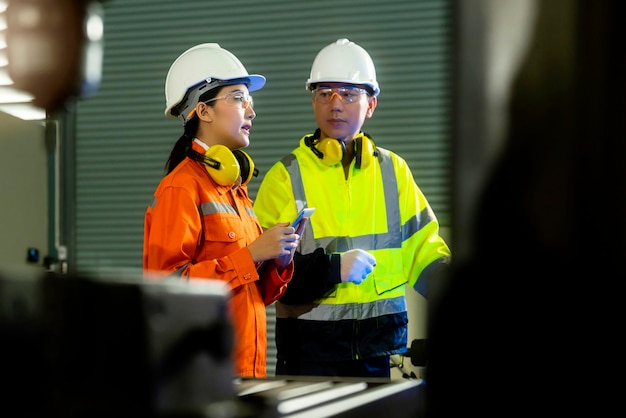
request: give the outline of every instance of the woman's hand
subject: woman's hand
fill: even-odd
[[[289,254],[280,256],[276,258],[275,262],[278,269],[281,270],[286,268],[292,260],[296,249],[299,244],[302,233],[306,225],[308,218],[304,217],[300,222],[295,232],[297,238],[297,242],[295,246],[290,250]]]
[[[280,223],[266,230],[254,241],[248,247],[252,257],[255,262],[265,261],[271,259],[276,259],[277,264],[281,267],[285,267],[290,263],[296,248],[299,244],[300,236],[289,223]]]

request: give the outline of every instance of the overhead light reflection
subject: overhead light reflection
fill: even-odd
[[[32,95],[16,89],[12,87],[14,83],[7,71],[8,61],[6,50],[7,46],[6,39],[6,35],[7,25],[5,12],[8,4],[6,0],[0,0],[0,111],[25,120],[43,120],[47,117],[44,109],[37,107],[32,104],[34,98]]]
[[[0,103],[0,111],[13,116],[19,118],[23,120],[38,121],[42,121],[46,119],[46,112],[42,109],[33,106],[28,104],[6,104]]]

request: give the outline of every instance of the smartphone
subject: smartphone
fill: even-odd
[[[297,229],[299,224],[303,218],[309,218],[313,214],[316,209],[317,208],[303,208],[298,215],[292,224],[293,227]]]
[[[298,231],[298,227],[299,227],[303,218],[307,218],[308,220],[315,210],[315,208],[303,208],[299,213],[295,220],[293,221],[292,226],[293,227]],[[264,266],[267,260],[262,262],[261,262],[257,268],[257,272],[261,270],[262,266]]]

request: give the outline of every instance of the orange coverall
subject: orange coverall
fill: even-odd
[[[246,184],[233,189],[229,186],[221,186],[214,182],[202,164],[186,157],[173,171],[163,178],[155,191],[153,201],[145,213],[144,230],[143,267],[146,277],[164,277],[184,267],[180,276],[197,279],[205,278],[221,280],[228,283],[231,293],[229,303],[234,332],[234,346],[233,359],[235,366],[235,374],[242,377],[263,377],[267,376],[266,367],[267,335],[266,328],[266,307],[282,296],[293,273],[293,262],[284,270],[278,271],[273,261],[264,266],[260,277],[247,246],[259,236],[263,231],[254,214],[251,201],[248,196]],[[194,149],[204,154],[204,150],[193,142]]]

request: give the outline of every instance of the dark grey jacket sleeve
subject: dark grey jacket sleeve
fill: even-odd
[[[335,285],[341,282],[340,273],[340,254],[335,254],[327,255],[322,248],[318,248],[313,253],[305,254],[295,253],[294,258],[294,273],[292,279],[289,283],[286,291],[280,299],[281,303],[291,305],[311,303],[316,299],[322,297],[333,289]]]

